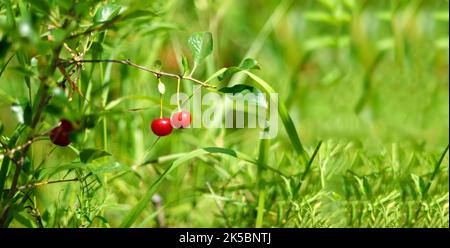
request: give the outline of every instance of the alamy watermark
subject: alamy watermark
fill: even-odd
[[[211,92],[201,95],[201,86],[194,86],[191,100],[188,95],[184,93],[175,94],[171,95],[170,104],[176,106],[178,98],[183,104],[182,109],[192,109],[192,123],[189,128],[260,128],[259,139],[270,139],[275,138],[278,132],[278,93],[269,93],[271,94],[249,92],[245,93],[220,93]],[[172,114],[178,111],[178,108],[174,108]]]

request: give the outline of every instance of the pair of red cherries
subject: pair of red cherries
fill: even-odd
[[[163,117],[153,120],[151,124],[151,128],[154,134],[161,137],[166,136],[172,133],[174,127],[175,128],[187,128],[191,124],[192,118],[189,112],[184,110],[174,113],[170,119],[167,117]]]

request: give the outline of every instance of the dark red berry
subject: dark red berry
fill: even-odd
[[[61,146],[66,146],[70,144],[70,135],[74,128],[70,121],[64,119],[62,120],[61,120],[59,125],[51,130],[50,134],[50,138],[52,142],[56,145]]]
[[[70,132],[74,130],[74,128],[71,122],[65,119],[61,119],[60,121],[60,125],[59,126],[63,128],[66,132]]]
[[[158,136],[164,136],[169,135],[172,131],[173,129],[171,124],[170,123],[170,119],[166,117],[162,117],[164,118],[159,118],[152,121],[151,126],[151,128],[154,134]]]
[[[191,124],[192,118],[189,112],[185,110],[182,110],[182,111],[174,113],[171,118],[171,123],[173,127],[178,128],[187,128]]]

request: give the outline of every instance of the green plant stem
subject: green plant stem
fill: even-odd
[[[28,189],[39,187],[44,185],[60,183],[73,182],[79,181],[79,179],[77,178],[73,178],[71,179],[64,179],[48,181],[38,182],[33,184],[29,184],[17,187],[17,190],[22,191]],[[9,192],[12,189],[4,189],[3,191]]]

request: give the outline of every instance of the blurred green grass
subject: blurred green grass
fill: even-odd
[[[254,226],[258,212],[258,198],[261,188],[266,190],[262,226],[267,227],[448,227],[448,175],[449,160],[446,154],[427,195],[423,195],[423,190],[448,142],[449,133],[448,20],[448,1],[245,1],[198,1],[157,1],[145,4],[141,8],[155,10],[160,14],[154,20],[131,27],[123,26],[108,32],[103,43],[103,58],[128,58],[137,63],[151,67],[156,59],[162,60],[164,71],[178,72],[180,54],[189,54],[185,39],[193,32],[206,30],[212,32],[214,40],[214,53],[195,75],[204,79],[221,67],[236,65],[249,53],[259,62],[262,69],[256,73],[273,87],[287,106],[302,140],[310,155],[319,141],[324,142],[298,195],[294,197],[293,190],[304,170],[299,164],[286,132],[281,125],[278,137],[270,141],[266,163],[292,176],[287,179],[266,170],[259,176],[255,166],[234,158],[220,155],[201,156],[184,163],[170,174],[157,192],[164,201],[160,213],[164,215],[168,226],[193,227],[223,226],[244,227]],[[38,192],[37,202],[46,226],[79,226],[88,223],[97,226],[107,225],[95,215],[105,217],[110,226],[117,227],[150,186],[173,160],[137,167],[135,171],[105,184],[97,191],[77,199],[84,187],[77,184],[43,186]],[[106,145],[102,124],[87,133],[81,147],[106,147],[113,155],[106,163],[116,161],[128,167],[144,162],[144,152],[156,139],[149,129],[150,121],[160,113],[156,101],[130,100],[117,105],[119,113],[108,115]],[[212,146],[225,147],[242,152],[255,158],[259,156],[257,130],[189,129],[158,141],[147,158],[153,159]],[[151,75],[120,65],[96,65],[90,78],[91,64],[82,73],[81,88],[92,85],[92,102],[100,105],[102,92],[107,92],[109,101],[125,96],[148,96],[158,99],[155,80]],[[5,126],[5,133],[11,133],[17,122],[5,97],[27,98],[27,89],[17,71],[10,69],[18,64],[14,59],[0,79],[0,122]],[[71,162],[77,155],[69,148],[57,148],[46,158],[45,167],[51,167]],[[133,226],[158,226],[156,208],[148,205]],[[33,145],[34,160],[38,163],[53,150],[49,141],[43,141]],[[281,11],[277,22],[269,18],[277,8]],[[175,81],[167,80],[168,91],[175,92]],[[144,4],[138,1],[116,1],[122,5]],[[233,78],[239,83],[252,83],[249,78]],[[183,90],[190,93],[191,84],[184,81]],[[37,89],[39,82],[32,80],[32,89]],[[131,108],[145,108],[140,111],[126,111]],[[115,175],[106,174],[106,181]],[[213,195],[206,183],[214,189]]]

